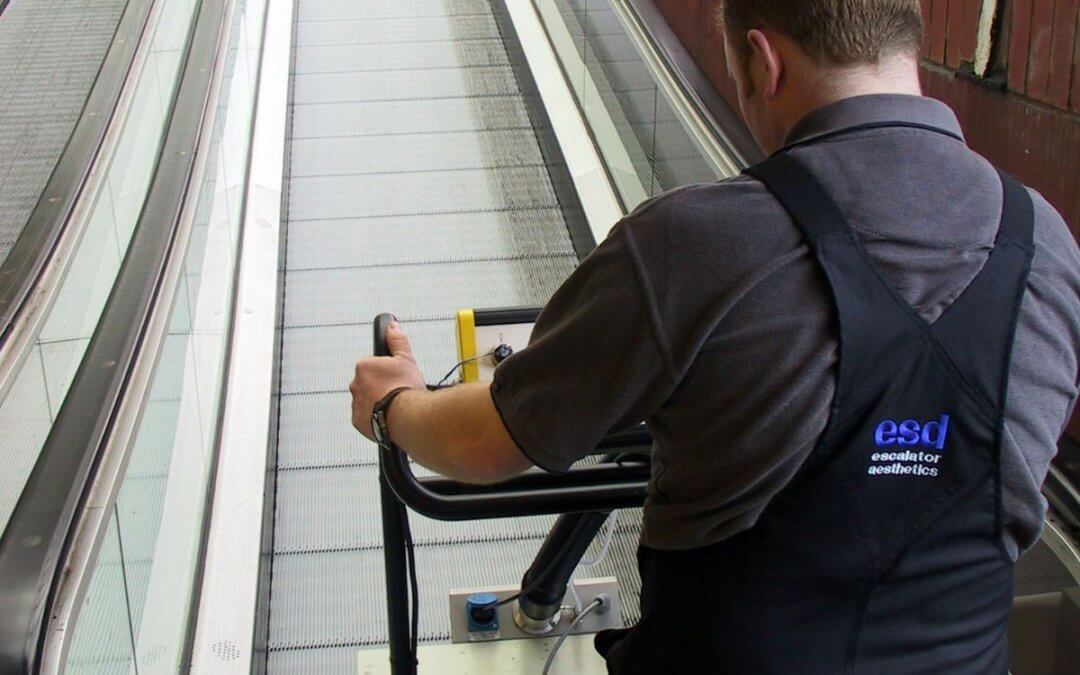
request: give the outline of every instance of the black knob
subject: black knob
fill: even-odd
[[[499,364],[503,361],[511,356],[514,352],[513,348],[509,345],[502,343],[495,348],[492,355],[495,364]]]

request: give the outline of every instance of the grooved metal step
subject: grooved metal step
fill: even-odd
[[[295,74],[376,71],[387,71],[463,68],[499,65],[509,65],[501,41],[497,38],[479,38],[470,40],[418,43],[408,50],[387,50],[384,45],[375,44],[310,47],[297,52]]]
[[[283,513],[277,524],[274,546],[275,553],[292,553],[379,549],[383,544],[379,503],[369,497],[377,493],[378,468],[374,465],[291,470],[279,472],[277,484],[278,498],[292,505],[290,510]],[[463,523],[436,521],[413,513],[410,519],[414,540],[417,546],[479,543],[529,539],[543,539],[555,521],[554,517],[539,517],[508,520],[488,520]],[[311,528],[311,522],[320,522],[319,528]]]
[[[280,405],[281,422],[278,434],[277,463],[279,472],[286,469],[335,465],[375,464],[377,457],[376,446],[356,432],[348,418],[350,402],[349,394],[345,391],[335,391],[327,393],[281,396]],[[278,517],[291,506],[279,500],[277,507]],[[372,495],[370,499],[377,499],[377,495]]]
[[[432,100],[390,101],[337,103],[313,103],[293,108],[293,139],[346,136],[427,134],[460,131],[474,131],[502,128],[526,129],[531,127],[526,109],[520,95],[514,94],[478,98],[463,97]]]
[[[322,0],[300,0],[297,4],[297,19],[302,22],[311,21],[401,18],[432,16],[448,16],[464,14],[482,14],[491,11],[487,0],[398,0],[391,2],[326,2]]]
[[[355,325],[304,327],[285,328],[282,338],[281,392],[285,395],[326,392],[346,392],[358,354],[358,346],[371,339],[372,327],[369,323]],[[456,322],[450,319],[435,321],[411,322],[407,324],[409,338],[422,370],[429,381],[437,382],[458,362]]]
[[[506,169],[481,169],[453,171],[421,171],[351,176],[296,177],[289,181],[289,219],[296,220],[443,214],[486,211],[500,211],[556,207],[558,203],[544,167],[522,167]]]
[[[499,32],[493,16],[489,14],[409,17],[377,17],[371,16],[356,20],[302,21],[298,23],[296,33],[296,47],[301,50],[305,47],[335,45],[362,45],[375,44],[386,45],[390,48],[409,49],[408,45],[421,42],[470,40],[481,38],[499,38]]]
[[[578,260],[573,256],[558,255],[550,258],[512,259],[454,263],[438,263],[370,268],[295,271],[288,274],[284,302],[292,308],[284,316],[285,327],[364,323],[381,311],[392,310],[402,322],[454,317],[458,309],[463,307],[532,306],[543,305],[560,283],[573,269]]]
[[[377,549],[298,554],[275,555],[272,597],[281,617],[271,624],[270,647],[272,651],[301,648],[376,645],[385,643],[386,623],[382,580],[382,551]],[[514,584],[532,560],[543,538],[524,538],[482,543],[417,546],[416,553],[420,600],[420,640],[425,641],[447,640],[450,636],[447,612],[447,594],[449,589]],[[635,562],[637,534],[630,529],[615,534],[608,557],[589,576],[618,576],[619,580],[625,622],[636,622],[638,601],[635,590],[639,584]],[[321,581],[328,578],[337,580],[333,587]]]
[[[1023,554],[1018,562],[1015,575],[1016,583],[1015,596],[1023,596],[1057,592],[1063,589],[1077,585],[1077,581],[1073,578],[1068,569],[1047,544],[1041,538],[1034,546]]]
[[[489,260],[500,256],[522,258],[558,254],[573,255],[573,249],[569,241],[561,236],[564,229],[561,211],[553,207],[524,210],[433,214],[298,222],[289,230],[289,270],[419,264],[435,262]]]
[[[387,641],[376,447],[352,429],[347,388],[357,359],[371,352],[371,321],[377,312],[393,311],[404,324],[426,379],[438,381],[458,360],[455,314],[461,308],[543,304],[578,264],[565,221],[567,199],[559,198],[487,0],[379,0],[368,2],[299,0],[293,87],[281,352],[274,551],[271,587],[269,672],[355,672],[355,650]],[[458,523],[439,522],[413,515],[420,591],[421,640],[448,639],[447,594],[450,588],[517,583],[555,518],[551,517]],[[622,579],[626,619],[635,619],[637,583],[634,553],[641,514],[627,515],[608,560],[592,576],[615,575]]]
[[[412,171],[447,171],[467,169],[488,169],[542,166],[544,160],[532,131],[523,129],[453,132],[414,135],[378,136],[293,140],[290,170],[292,177],[338,175],[356,175]]]
[[[23,229],[70,137],[110,44],[127,0],[14,0],[0,13],[0,262],[4,261]]]
[[[495,96],[518,93],[517,85],[511,68],[505,64],[467,68],[433,70],[427,69],[396,71],[359,71],[298,75],[294,77],[293,102],[296,106],[311,103],[335,103],[377,101],[424,100],[447,98]]]

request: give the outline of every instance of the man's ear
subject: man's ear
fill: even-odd
[[[752,57],[760,60],[759,62],[764,69],[765,95],[770,98],[775,97],[783,74],[784,64],[780,55],[765,33],[758,29],[752,29],[747,32],[747,40],[750,46]]]

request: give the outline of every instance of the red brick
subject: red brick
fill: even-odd
[[[1028,59],[1030,40],[1033,0],[1013,0],[1010,4],[1012,11],[1010,22],[1009,42],[1007,59],[1008,73],[1008,86],[1011,90],[1023,93],[1026,88]]]
[[[1047,101],[1051,68],[1051,53],[1053,38],[1054,8],[1055,0],[1034,0],[1031,23],[1031,38],[1025,91],[1028,96],[1039,101]]]
[[[944,65],[945,59],[948,17],[948,0],[932,0],[932,10],[929,25],[929,41],[930,49],[929,58]]]
[[[1077,37],[1078,0],[1057,0],[1054,19],[1050,66],[1049,82],[1046,100],[1050,104],[1063,109],[1068,109],[1070,90],[1072,86],[1074,64],[1075,44]]]
[[[962,57],[962,47],[964,39],[964,32],[966,25],[965,18],[966,0],[948,0],[947,12],[946,55],[945,63],[951,68],[959,68]]]

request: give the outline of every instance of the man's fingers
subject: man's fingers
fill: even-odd
[[[401,356],[406,358],[411,361],[415,361],[412,352],[411,345],[405,333],[397,321],[392,321],[388,327],[386,336],[387,346],[392,356]]]

